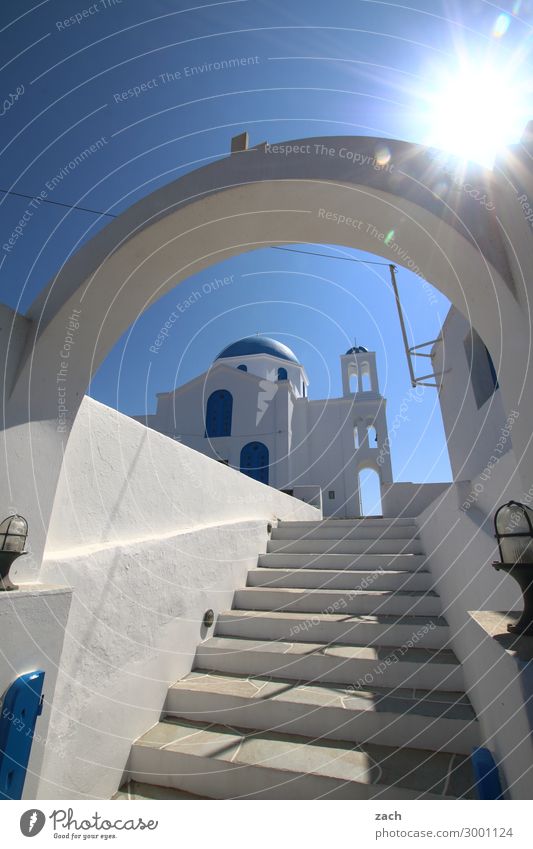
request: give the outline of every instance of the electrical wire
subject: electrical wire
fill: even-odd
[[[6,190],[0,188],[0,193],[9,196],[14,196],[31,200],[35,200],[41,203],[46,203],[63,207],[82,211],[101,216],[116,218],[118,215],[99,211],[79,206],[52,200],[36,196],[33,196],[18,192]]]
[[[327,258],[359,263],[390,267],[393,263],[366,260],[348,257],[330,255],[322,253],[309,251],[304,251],[297,249],[278,246],[271,246],[273,249],[297,253],[305,255],[318,256]]]

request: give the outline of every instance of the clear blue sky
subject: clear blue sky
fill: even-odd
[[[3,0],[0,10],[3,97],[19,93],[1,117],[0,188],[35,196],[77,154],[102,136],[106,141],[100,151],[63,179],[47,197],[55,202],[116,214],[144,195],[203,162],[227,155],[231,136],[247,128],[252,144],[315,135],[356,134],[424,141],[428,133],[427,100],[434,78],[457,62],[461,49],[474,57],[490,54],[501,63],[522,44],[524,72],[530,74],[533,10],[531,1],[514,3],[412,1],[409,8],[398,3],[369,0],[239,0],[223,3],[123,0],[50,0],[43,2]],[[309,371],[311,398],[340,393],[339,357],[354,339],[377,352],[382,389],[388,400],[391,423],[410,387],[387,269],[265,249],[231,260],[184,284],[143,315],[102,366],[91,387],[91,395],[130,414],[153,408],[156,394],[205,370],[225,343],[257,331],[275,336],[291,346]],[[107,222],[95,213],[42,203],[32,216],[14,250],[0,255],[0,300],[23,310],[75,249]],[[435,390],[427,390],[420,404],[413,403],[392,447],[394,471],[399,480],[436,480],[450,478]],[[440,294],[432,304],[416,277],[400,269],[399,283],[414,343],[435,337],[448,308]],[[233,283],[199,300],[181,318],[158,356],[148,350],[170,311],[207,280],[233,274]],[[0,194],[0,228],[8,236],[28,207],[28,199]],[[234,57],[257,57],[255,63],[236,69],[187,76],[185,68]],[[507,30],[495,40],[495,19],[507,12]],[[121,93],[156,79],[144,92],[121,100]]]

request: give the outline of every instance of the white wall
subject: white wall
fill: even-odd
[[[516,732],[529,724],[523,699],[533,697],[533,689],[520,695],[520,681],[514,689],[508,687],[513,674],[503,651],[470,617],[469,611],[484,610],[505,612],[522,609],[521,594],[515,581],[507,575],[492,568],[491,563],[498,558],[497,545],[494,537],[493,516],[496,508],[511,497],[521,500],[522,496],[512,452],[508,452],[492,470],[488,479],[476,478],[470,482],[450,485],[418,518],[419,528],[425,551],[429,553],[429,565],[442,601],[444,615],[449,622],[453,648],[463,667],[468,693],[480,721],[483,738],[497,759],[502,759],[507,781],[515,798],[529,798],[530,792],[524,789],[524,781],[531,781],[524,773],[524,764],[532,756],[525,740],[522,749],[516,747]]]
[[[218,611],[231,607],[234,588],[244,585],[247,571],[256,567],[258,553],[266,551],[267,522],[282,519],[317,519],[321,514],[315,508],[258,483],[88,398],[84,399],[69,441],[55,502],[41,576],[42,580],[72,584],[74,593],[50,729],[50,740],[38,794],[40,798],[103,798],[111,796],[119,785],[132,740],[158,720],[168,685],[190,669],[197,643],[206,636],[200,620],[208,607]]]
[[[303,396],[303,387],[308,385],[308,380],[302,365],[286,360],[268,355],[258,354],[241,357],[226,357],[216,361],[213,365],[214,368],[218,362],[236,370],[240,364],[246,365],[249,374],[253,374],[263,379],[273,382],[277,381],[278,377],[278,369],[283,368],[287,371],[287,379],[293,385],[293,390],[298,397]]]
[[[216,362],[210,370],[171,392],[158,395],[157,415],[148,417],[136,416],[136,420],[141,421],[145,418],[149,426],[168,435],[174,435],[184,444],[210,457],[225,460],[235,469],[240,469],[241,448],[252,441],[259,440],[267,446],[269,453],[269,483],[278,488],[286,488],[287,480],[283,475],[287,452],[288,408],[289,382],[276,382],[277,368],[285,362],[271,357],[255,356],[253,360],[272,372],[273,380],[263,380],[251,371],[245,373],[237,369],[240,359],[231,367],[224,361]],[[205,438],[205,412],[209,396],[216,390],[228,390],[233,398],[231,437]],[[285,445],[278,445],[280,430],[285,438]]]
[[[502,429],[511,410],[504,411],[501,390],[497,389],[478,409],[472,385],[469,362],[463,341],[471,331],[470,325],[458,310],[452,306],[441,330],[443,341],[434,345],[432,365],[436,373],[444,371],[439,392],[439,398],[453,476],[454,480],[470,480],[480,473],[500,443],[502,453],[506,453],[512,446],[510,437],[500,441]]]
[[[17,369],[26,340],[30,325],[29,320],[16,312],[6,305],[0,303],[0,360],[5,377],[5,383],[4,396],[10,393],[16,374]]]
[[[421,483],[400,482],[396,483],[382,483],[381,490],[383,517],[417,517],[442,493],[451,485],[447,482],[437,483]]]
[[[532,736],[533,718],[533,678],[530,667],[532,663],[522,659],[503,645],[507,641],[505,636],[503,641],[494,638],[472,616],[465,621],[461,637],[464,646],[468,646],[469,659],[463,670],[470,684],[469,694],[481,725],[484,745],[490,749],[499,768],[500,777],[507,798],[519,800],[530,800],[533,775],[533,740]],[[498,626],[498,632],[505,634],[505,619]]]
[[[60,489],[55,500],[46,549],[47,559],[84,546],[98,547],[103,544],[155,539],[165,534],[212,525],[251,519],[302,518],[309,507],[214,461],[183,445],[174,441],[91,399],[85,397],[70,438],[60,479]],[[309,516],[319,516],[312,509]]]
[[[68,588],[28,585],[16,591],[0,592],[0,701],[13,681],[20,675],[41,669],[45,672],[43,691],[44,699],[42,713],[37,719],[23,794],[24,799],[35,798],[44,755],[45,743],[48,735],[51,707],[55,689],[71,598],[71,592]],[[25,734],[27,729],[21,728],[20,733]]]

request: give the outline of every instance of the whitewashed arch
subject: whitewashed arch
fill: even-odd
[[[517,294],[518,280],[513,242],[497,213],[451,182],[443,196],[444,165],[435,151],[403,142],[371,138],[330,137],[289,142],[277,148],[262,146],[233,155],[187,175],[145,197],[111,223],[71,258],[30,308],[28,337],[12,385],[6,387],[4,472],[10,482],[11,494],[42,527],[39,541],[34,534],[35,562],[39,562],[68,431],[57,429],[57,371],[68,320],[75,310],[80,323],[68,362],[67,403],[70,427],[92,375],[123,333],[142,312],[187,277],[232,256],[269,245],[293,243],[329,243],[366,250],[414,270],[437,287],[470,320],[485,341],[497,366],[506,406],[518,408],[526,386],[531,397],[533,383],[529,370],[517,372],[516,364],[529,340],[529,316]],[[512,438],[533,476],[533,454],[528,443],[533,418],[528,410],[517,422]],[[503,189],[492,175],[476,167],[468,177],[470,184],[476,181],[488,194],[501,197]],[[509,199],[506,222],[514,215],[519,228],[523,225]],[[390,155],[384,159],[380,152],[386,146]]]

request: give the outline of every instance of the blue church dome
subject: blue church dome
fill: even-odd
[[[244,338],[233,343],[224,348],[216,358],[216,360],[231,357],[244,357],[259,354],[264,354],[284,360],[299,364],[297,358],[290,348],[274,339],[264,336],[257,335]]]
[[[368,353],[368,349],[366,347],[362,346],[354,346],[349,349],[346,353],[346,355],[354,354],[359,353]]]

